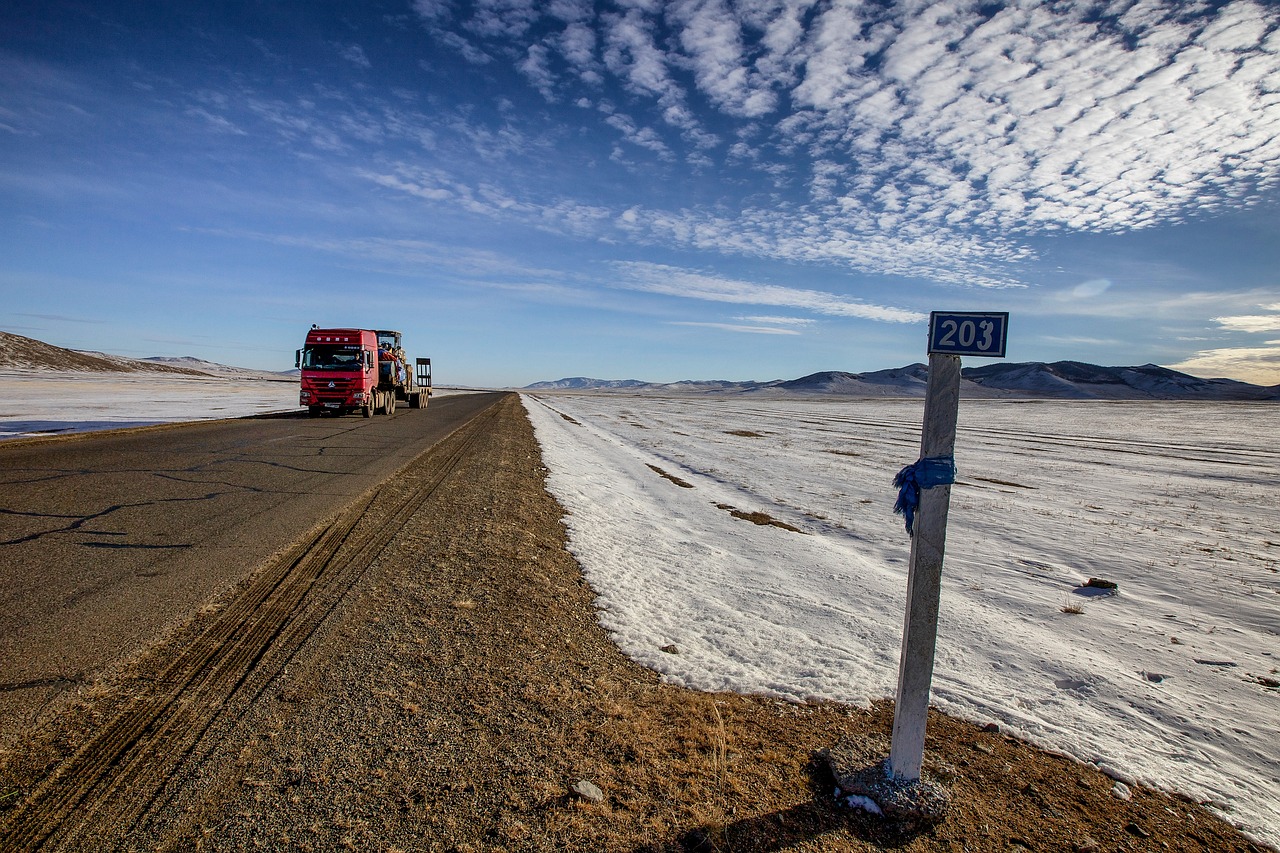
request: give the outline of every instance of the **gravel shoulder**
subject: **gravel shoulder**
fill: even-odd
[[[1114,781],[1091,768],[934,713],[927,752],[932,769],[948,778],[954,805],[944,822],[915,833],[837,806],[820,752],[842,742],[870,759],[886,754],[892,706],[797,705],[759,697],[700,693],[675,687],[622,656],[596,621],[592,592],[566,547],[561,508],[546,492],[539,448],[517,397],[511,395],[383,486],[351,522],[348,538],[370,556],[331,587],[322,572],[301,601],[330,596],[304,626],[249,660],[223,693],[180,692],[157,719],[190,705],[186,734],[143,754],[138,764],[164,763],[164,774],[103,775],[87,783],[76,831],[50,836],[45,849],[194,850],[734,850],[1261,850],[1201,807],[1135,786],[1126,801],[1113,794]],[[252,582],[207,607],[190,625],[116,674],[84,687],[26,746],[0,763],[0,843],[8,839],[36,801],[49,796],[60,768],[92,751],[101,731],[164,689],[162,674],[255,588]],[[406,518],[390,540],[371,535],[399,511]]]

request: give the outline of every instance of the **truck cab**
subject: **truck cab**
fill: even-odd
[[[300,405],[307,407],[310,415],[317,416],[324,413],[343,414],[359,410],[367,417],[371,416],[379,403],[378,380],[378,337],[374,331],[355,329],[320,329],[313,326],[307,334],[305,345],[296,355],[296,365],[300,370]]]

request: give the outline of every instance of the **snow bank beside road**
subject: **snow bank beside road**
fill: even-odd
[[[1266,404],[964,402],[962,407],[933,700],[946,713],[1001,725],[1043,746],[1214,805],[1227,819],[1273,846],[1280,846],[1280,758],[1276,753],[1280,618],[1279,453],[1272,448],[1276,408]],[[599,596],[602,622],[629,656],[690,687],[864,703],[895,692],[909,541],[893,512],[892,474],[917,457],[921,401],[797,402],[542,395],[524,398],[542,446],[553,492],[567,509],[570,544]],[[1091,576],[1117,581],[1120,594],[1090,599],[1080,587]],[[749,524],[724,508],[761,513],[804,532]]]

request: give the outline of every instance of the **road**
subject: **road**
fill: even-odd
[[[258,565],[315,528],[496,401],[499,394],[439,396],[424,410],[400,409],[392,417],[311,419],[298,417],[220,421],[0,446],[0,751],[22,735],[52,698],[147,647],[173,626],[186,622],[207,600],[246,578]]]

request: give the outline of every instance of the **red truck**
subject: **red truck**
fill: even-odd
[[[327,413],[339,415],[359,410],[367,418],[376,413],[393,414],[398,401],[406,402],[412,408],[426,408],[432,391],[431,359],[416,359],[416,371],[411,373],[399,331],[339,328],[323,329],[313,325],[307,334],[305,346],[296,352],[296,365],[300,370],[300,405],[305,406],[312,417]]]

